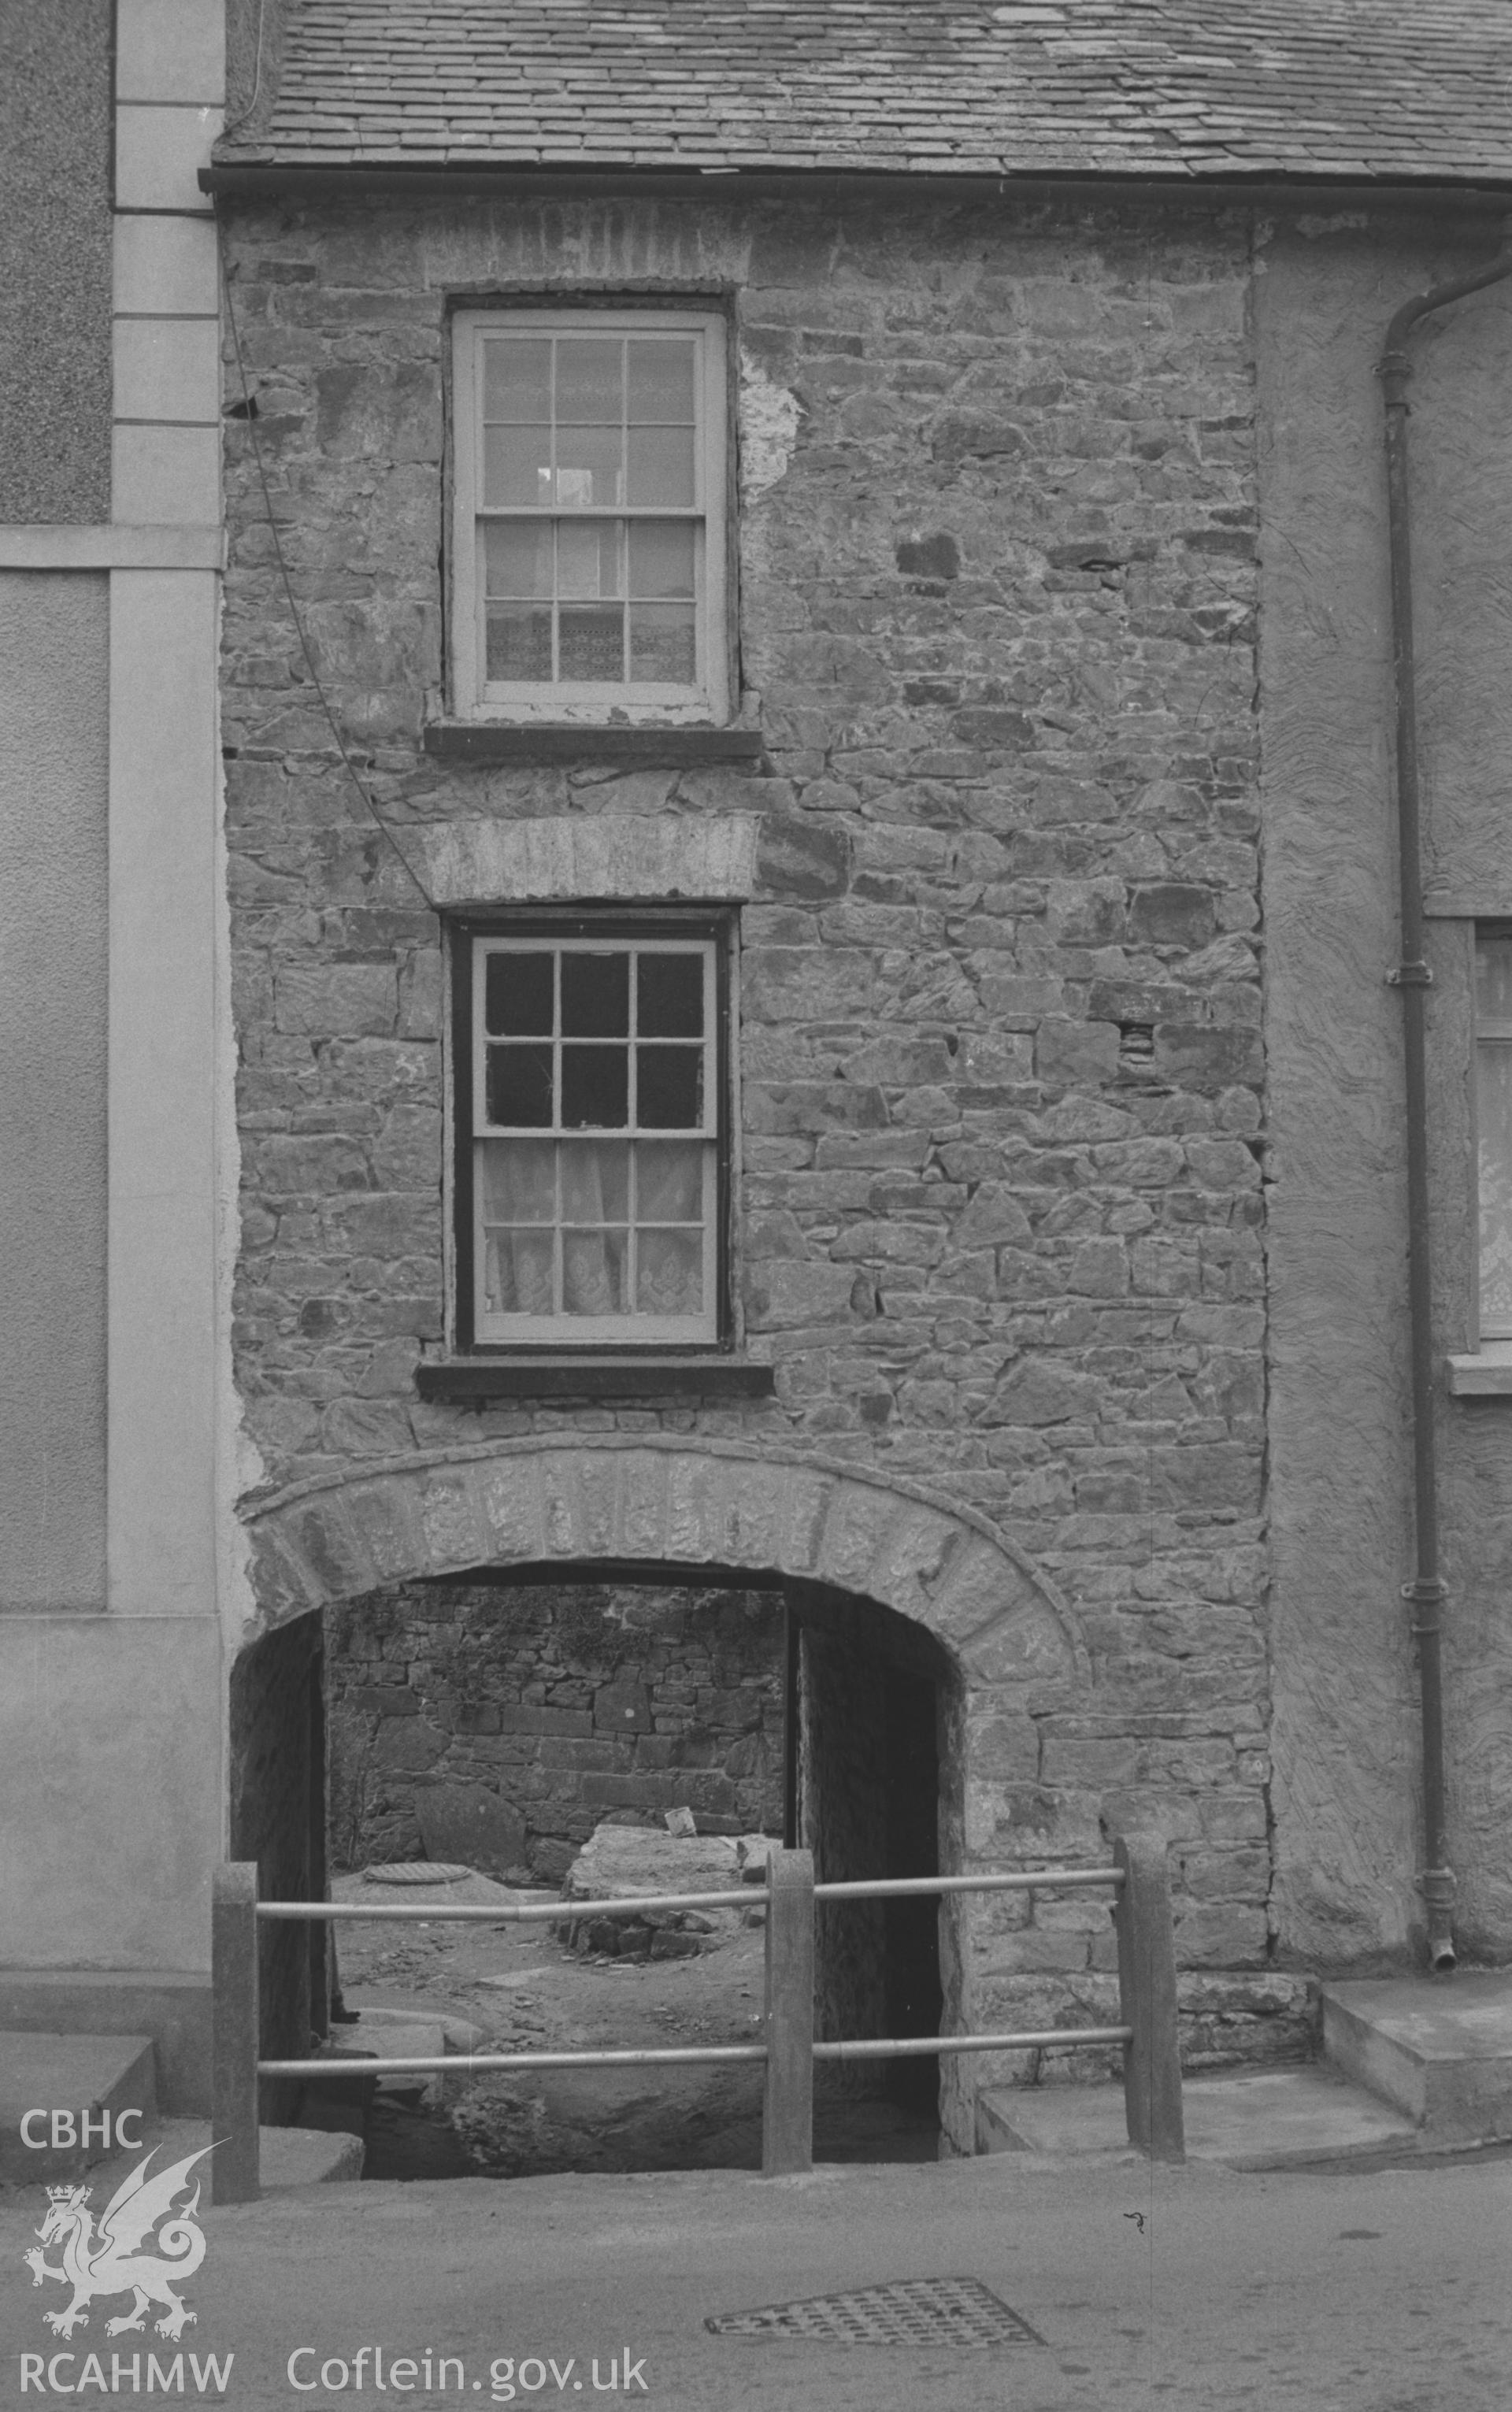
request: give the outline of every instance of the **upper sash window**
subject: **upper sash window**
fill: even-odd
[[[725,320],[718,313],[516,310],[463,313],[455,320],[453,708],[470,717],[600,721],[626,714],[647,721],[727,718],[726,614],[726,491]]]

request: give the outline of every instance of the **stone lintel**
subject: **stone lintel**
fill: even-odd
[[[673,816],[533,818],[528,820],[455,819],[418,831],[428,891],[441,907],[477,904],[507,904],[531,902],[740,902],[754,893],[759,816],[746,813],[699,818]]]

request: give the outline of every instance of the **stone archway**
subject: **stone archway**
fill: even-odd
[[[1030,1688],[1044,1705],[1082,1689],[1089,1667],[1071,1610],[1043,1572],[982,1514],[929,1488],[851,1464],[717,1440],[563,1434],[416,1454],[296,1485],[244,1508],[258,1618],[248,1638],[333,1602],[388,1585],[488,1566],[626,1561],[782,1574],[878,1601],[936,1635],[979,1685]]]
[[[319,1478],[243,1505],[257,1614],[243,1640],[254,1645],[333,1603],[405,1583],[488,1569],[642,1566],[781,1577],[888,1609],[936,1639],[960,1674],[945,1713],[950,1783],[941,1793],[940,1844],[947,1869],[967,1870],[983,1855],[1053,1856],[1058,1797],[1040,1786],[1042,1720],[1081,1706],[1091,1684],[1088,1660],[1072,1610],[1042,1570],[981,1513],[928,1486],[820,1456],[715,1439],[567,1434],[492,1442],[376,1462],[351,1473]],[[990,1912],[958,1896],[941,1922],[943,2028],[959,2027],[981,1981],[980,2015],[993,2032],[1014,2024],[1018,1991],[1042,1980],[1002,1971]],[[943,2065],[938,2115],[958,2152],[974,2150],[977,2066],[953,2054]],[[1080,1802],[1073,1849],[1086,1847]],[[1082,1975],[1081,1988],[1111,1980]]]

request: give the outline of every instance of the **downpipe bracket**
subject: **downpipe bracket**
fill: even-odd
[[[1401,1585],[1401,1596],[1411,1607],[1425,1612],[1412,1623],[1410,1630],[1415,1639],[1442,1630],[1438,1610],[1448,1596],[1448,1585],[1437,1578],[1420,1577]]]
[[[1397,988],[1419,987],[1426,988],[1434,985],[1434,974],[1427,962],[1416,961],[1403,963],[1385,975],[1385,984]]]
[[[1457,1892],[1457,1880],[1451,1869],[1442,1866],[1423,1870],[1415,1882],[1427,1910],[1427,1955],[1432,1974],[1450,1974],[1456,1969],[1458,1957],[1453,1936],[1453,1914]]]

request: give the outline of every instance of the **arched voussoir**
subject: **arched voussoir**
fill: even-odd
[[[877,1601],[932,1630],[967,1665],[1011,1657],[1037,1681],[1076,1684],[1087,1668],[1072,1611],[1043,1570],[981,1513],[923,1485],[844,1463],[732,1442],[649,1436],[564,1434],[492,1443],[375,1462],[350,1475],[322,1477],[243,1504],[259,1630],[374,1588],[489,1566],[616,1562],[729,1569],[820,1582]]]

